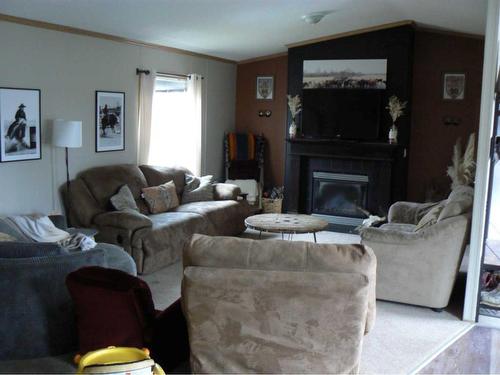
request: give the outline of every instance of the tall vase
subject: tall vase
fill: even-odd
[[[398,131],[397,127],[394,122],[393,123],[389,131],[388,139],[390,144],[396,144],[398,139]]]
[[[289,128],[289,135],[290,139],[294,139],[296,137],[297,131],[297,127],[293,118]]]

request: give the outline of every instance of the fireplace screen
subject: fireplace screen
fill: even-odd
[[[366,218],[367,196],[368,182],[368,177],[363,175],[357,175],[317,172],[313,172],[313,185],[312,212],[318,214],[356,218]]]

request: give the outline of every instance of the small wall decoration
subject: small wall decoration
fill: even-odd
[[[443,100],[463,100],[465,96],[465,73],[444,73],[443,84]]]
[[[125,149],[125,143],[124,139],[125,131],[125,92],[96,91],[96,152],[118,151]]]
[[[41,100],[40,90],[36,89],[4,88],[0,88],[0,161],[5,162],[26,160],[41,159],[41,113],[40,115]]]
[[[386,89],[387,71],[387,59],[349,59],[347,60],[304,60],[303,65],[303,89]]]
[[[271,100],[273,99],[274,85],[274,77],[272,76],[258,76],[257,78],[256,93],[256,99]]]

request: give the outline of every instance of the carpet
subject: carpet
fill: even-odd
[[[420,366],[465,332],[472,324],[461,320],[451,312],[445,311],[438,313],[426,308],[382,301],[377,301],[377,316],[374,328],[364,339],[361,362],[360,373],[367,374],[393,373],[404,374],[412,373],[418,370]],[[141,276],[151,287],[156,309],[164,309],[177,299],[180,295],[180,284],[182,277],[182,264],[178,262],[152,274]],[[319,243],[359,243],[359,236],[332,232],[318,232],[317,237]],[[260,236],[257,231],[248,230],[240,237],[256,239]],[[294,235],[293,240],[313,241],[312,234]],[[277,239],[281,238],[280,234],[262,233],[262,239]]]

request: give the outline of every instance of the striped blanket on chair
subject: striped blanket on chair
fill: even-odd
[[[255,145],[256,143],[255,136],[249,133],[245,134],[230,133],[227,135],[228,147],[228,155],[230,161],[239,160],[254,160],[256,156],[255,153],[256,149]]]

